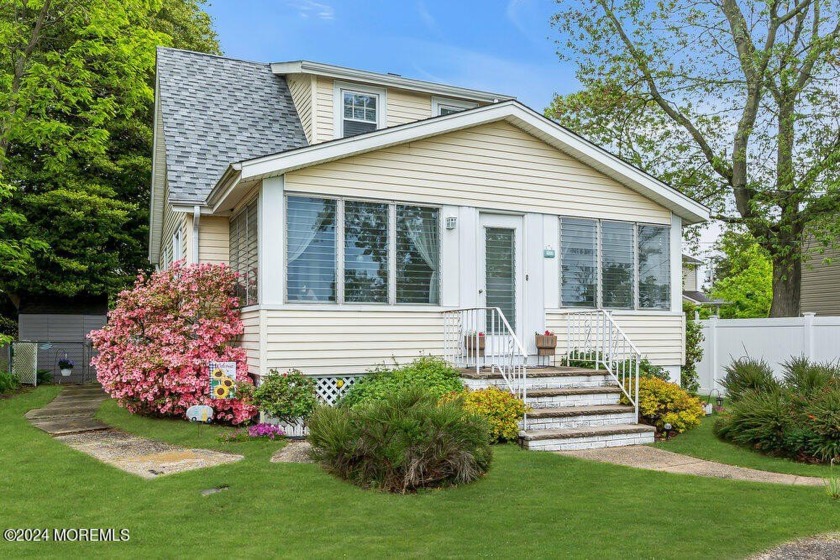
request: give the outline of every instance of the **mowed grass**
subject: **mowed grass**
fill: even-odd
[[[760,470],[803,476],[826,477],[830,476],[830,466],[822,464],[809,464],[801,463],[782,457],[774,457],[763,454],[749,448],[733,444],[719,439],[713,432],[713,425],[717,414],[703,418],[701,425],[666,442],[657,442],[655,446],[670,451],[717,462]],[[840,476],[840,471],[835,467],[835,474]]]
[[[196,427],[182,422],[136,418],[108,403],[100,416],[123,429],[185,445],[228,449],[246,456],[238,463],[146,481],[100,463],[57,442],[28,424],[22,414],[49,401],[57,391],[50,386],[0,402],[0,501],[4,528],[25,527],[69,528],[78,527],[129,528],[132,540],[126,543],[1,543],[0,556],[5,558],[38,557],[249,558],[419,558],[476,557],[517,558],[740,558],[789,539],[836,530],[840,525],[840,502],[829,499],[822,488],[776,486],[674,475],[588,462],[546,453],[527,452],[510,445],[496,448],[494,465],[485,480],[460,488],[402,496],[362,490],[328,476],[316,465],[269,463],[270,454],[282,444],[259,442],[221,444],[204,429],[199,437]],[[201,490],[227,484],[227,491],[204,497]]]

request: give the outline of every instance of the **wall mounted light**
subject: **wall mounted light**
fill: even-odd
[[[448,230],[453,230],[456,228],[457,222],[457,217],[453,216],[447,216],[445,222],[447,231]]]

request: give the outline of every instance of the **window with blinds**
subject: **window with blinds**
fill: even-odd
[[[602,283],[601,288],[602,307],[613,308],[634,308],[634,265],[635,257],[634,224],[625,222],[613,222],[603,221],[601,225],[601,251],[602,255],[601,270]]]
[[[349,137],[368,132],[376,131],[378,123],[378,110],[379,96],[375,94],[342,90],[342,108],[343,112],[342,117],[343,137]]]
[[[336,302],[336,200],[299,197],[287,197],[286,249],[287,271],[287,301],[299,301]]]
[[[389,232],[388,223],[388,205],[377,203],[346,201],[344,212],[344,298],[345,302],[366,303],[387,303],[389,286],[388,247]]]
[[[647,225],[639,225],[637,234],[638,240],[638,250],[639,272],[638,276],[639,288],[639,307],[653,309],[670,309],[670,228],[661,226]]]
[[[244,207],[242,211],[230,220],[229,245],[230,265],[233,270],[238,273],[238,284],[237,293],[243,306],[258,304],[258,213],[257,198]]]
[[[561,218],[561,253],[560,257],[561,271],[561,305],[572,307],[595,307],[596,303],[597,281],[597,221],[588,219]]]
[[[485,228],[485,263],[486,303],[487,307],[498,307],[513,329],[516,330],[516,313],[515,242],[515,230],[499,228]],[[488,316],[487,331],[494,330],[494,326],[489,323],[493,317]]]
[[[396,302],[414,304],[439,304],[439,209],[419,207],[396,205]]]

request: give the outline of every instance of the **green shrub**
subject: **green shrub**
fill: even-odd
[[[697,364],[702,358],[703,352],[702,343],[704,339],[702,332],[702,325],[695,318],[695,313],[699,307],[685,300],[683,303],[683,311],[685,315],[686,326],[685,347],[685,363],[681,368],[680,383],[683,388],[693,395],[695,395],[699,389],[699,375],[697,371]]]
[[[742,398],[744,394],[751,391],[770,392],[778,389],[780,385],[774,376],[771,367],[762,359],[756,359],[749,357],[741,357],[725,368],[726,376],[721,383],[731,401],[736,402]]]
[[[319,407],[309,420],[309,440],[312,446],[312,455],[326,470],[339,477],[364,488],[378,488],[394,492],[412,492],[422,488],[456,485],[474,481],[488,471],[492,458],[487,421],[480,416],[466,411],[459,400],[441,400],[418,387],[410,387],[352,407]]]
[[[460,400],[463,406],[467,411],[480,415],[486,419],[489,425],[491,442],[511,441],[517,438],[519,433],[519,424],[528,408],[522,400],[518,398],[509,391],[494,387],[490,387],[480,390],[450,393],[442,398],[446,400]]]
[[[786,447],[786,433],[790,433],[792,418],[788,399],[784,391],[778,389],[762,392],[751,390],[744,391],[741,395],[715,422],[714,431],[719,437],[766,452],[775,453],[782,452]]]
[[[670,376],[666,370],[662,367],[651,363],[648,359],[643,357],[639,363],[639,373],[640,377],[656,378],[666,381],[670,381]],[[595,369],[595,360],[589,357],[591,355],[578,350],[573,350],[569,364],[570,366],[575,367]],[[628,361],[622,364],[626,371],[630,371],[631,363]],[[619,362],[618,370],[622,367]]]
[[[6,372],[0,372],[0,394],[17,390],[20,386],[20,382],[18,377],[14,374]]]
[[[340,402],[341,406],[354,406],[365,403],[381,400],[394,393],[413,387],[420,387],[437,399],[450,392],[464,390],[459,371],[453,368],[442,359],[434,357],[420,357],[409,364],[392,370],[384,368],[374,370],[354,384],[347,392]]]
[[[37,385],[47,384],[51,383],[52,379],[52,374],[51,370],[45,369],[38,369],[36,373],[37,377]]]
[[[835,458],[840,458],[840,384],[835,383],[812,395],[812,399],[805,405],[801,419],[801,423],[814,435],[806,449],[807,454],[827,463]]]
[[[811,362],[806,356],[798,356],[790,359],[783,363],[784,375],[784,385],[796,394],[807,398],[826,387],[829,383],[840,382],[840,367],[834,363],[827,363]]]
[[[272,370],[267,376],[263,377],[259,386],[253,390],[251,399],[256,407],[261,411],[283,422],[294,423],[299,419],[306,420],[312,413],[317,403],[315,380],[306,376],[296,369],[280,375],[276,370]]]
[[[658,431],[663,431],[665,424],[670,424],[672,430],[680,433],[698,426],[704,415],[702,402],[676,384],[653,377],[642,377],[639,381],[639,410],[640,420],[645,423],[656,427]],[[622,404],[631,404],[623,393],[621,399]]]

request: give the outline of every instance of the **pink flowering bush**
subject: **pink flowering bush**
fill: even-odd
[[[228,266],[207,264],[185,265],[180,261],[167,270],[157,272],[149,276],[139,275],[132,290],[120,292],[115,309],[109,312],[107,325],[103,329],[91,332],[89,337],[98,353],[92,360],[103,388],[124,407],[133,413],[161,416],[183,416],[187,408],[196,404],[206,404],[214,407],[216,420],[239,424],[249,421],[257,412],[253,405],[238,399],[213,401],[209,394],[209,361],[236,361],[236,382],[244,389],[253,384],[247,374],[246,355],[244,349],[230,345],[232,341],[243,332],[238,300],[234,294],[236,275]]]

